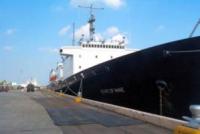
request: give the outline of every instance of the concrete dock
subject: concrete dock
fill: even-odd
[[[117,113],[105,110],[82,103],[77,103],[72,99],[70,97],[62,96],[46,90],[29,93],[18,91],[10,91],[6,93],[0,93],[0,133],[9,134],[11,133],[16,134],[80,134],[109,134],[113,133],[118,134],[170,134],[173,132],[171,130],[156,126],[134,118],[127,117]]]

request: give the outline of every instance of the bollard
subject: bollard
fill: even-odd
[[[75,101],[76,103],[80,103],[81,101],[81,97],[75,97]]]
[[[183,120],[184,119],[188,121],[188,124],[185,125],[177,126],[174,131],[174,134],[200,134],[200,105],[191,105],[189,109],[190,109],[192,115],[192,119],[191,117],[183,116]]]
[[[78,92],[77,97],[75,97],[75,101],[76,103],[80,103],[81,102],[82,94],[81,92]]]

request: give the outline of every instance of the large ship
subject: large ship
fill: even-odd
[[[200,59],[199,61],[200,53],[200,37],[194,37],[167,43],[142,50],[127,49],[124,40],[118,42],[114,41],[107,42],[101,41],[95,41],[93,37],[94,31],[93,24],[95,20],[92,14],[89,20],[90,28],[90,33],[91,37],[88,41],[80,40],[80,46],[71,46],[60,48],[60,54],[62,58],[63,72],[63,76],[54,89],[58,91],[62,91],[68,94],[75,95],[80,95],[85,98],[110,103],[135,109],[152,113],[176,118],[180,118],[184,115],[190,115],[188,108],[191,104],[200,104]]]

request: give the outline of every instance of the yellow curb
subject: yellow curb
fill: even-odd
[[[174,134],[200,134],[200,129],[196,129],[185,126],[179,125],[181,126],[177,126],[174,131]]]
[[[77,103],[80,103],[81,101],[81,97],[75,97],[74,101]]]

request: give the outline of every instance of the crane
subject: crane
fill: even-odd
[[[200,25],[200,19],[199,19],[193,29],[189,36],[189,38],[191,38],[199,25]]]

